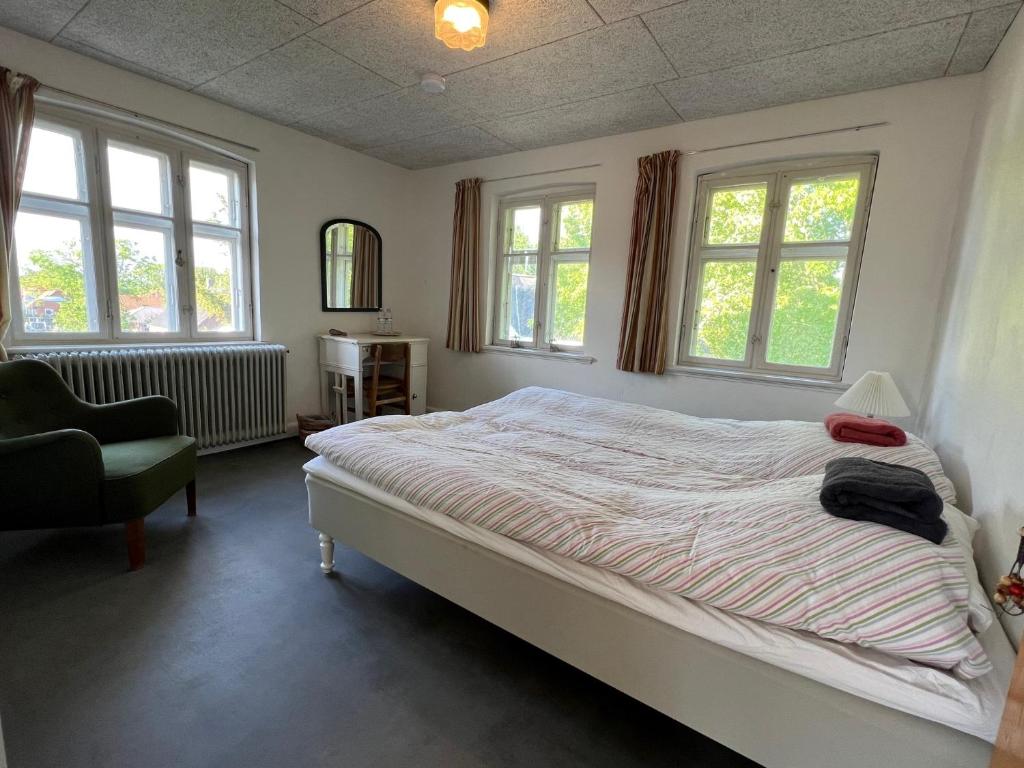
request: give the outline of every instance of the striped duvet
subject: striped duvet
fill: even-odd
[[[826,461],[837,456],[863,456],[916,467],[928,473],[946,502],[955,502],[953,488],[934,453],[915,436],[901,448],[882,448],[831,441],[822,424],[790,421],[752,422],[698,418],[656,409],[532,387],[464,412],[374,419],[334,428],[307,438],[307,446],[349,472],[406,501],[529,544],[743,616],[948,669],[967,679],[986,673],[991,666],[968,625],[968,584],[962,553],[949,536],[942,546],[881,525],[844,520],[828,515],[816,500]]]

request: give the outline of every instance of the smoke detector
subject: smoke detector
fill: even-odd
[[[422,76],[420,86],[422,91],[429,94],[439,94],[445,92],[446,88],[446,79],[439,74],[429,73]]]

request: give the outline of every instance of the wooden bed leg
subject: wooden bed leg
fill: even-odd
[[[129,571],[136,571],[142,568],[145,562],[144,518],[139,518],[125,522],[125,529],[129,560]]]
[[[186,485],[187,511],[187,517],[193,517],[196,515],[196,489],[195,478]]]
[[[334,570],[334,542],[333,538],[322,532],[319,535],[319,542],[321,554],[321,561],[320,568],[324,574],[331,574]]]

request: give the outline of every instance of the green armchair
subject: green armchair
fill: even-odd
[[[144,518],[185,485],[189,517],[196,515],[195,485],[196,451],[194,438],[178,435],[176,404],[166,397],[152,396],[97,406],[82,401],[71,392],[56,371],[40,360],[20,359],[0,364],[0,531],[100,525],[124,523],[126,532],[130,570],[140,569],[145,562]]]

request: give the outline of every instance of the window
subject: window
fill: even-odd
[[[583,350],[594,198],[593,190],[531,198],[514,198],[502,202],[499,212],[500,223],[498,261],[495,285],[493,344],[505,346],[578,352]]]
[[[685,299],[679,360],[683,364],[793,376],[839,380],[843,367],[876,162],[874,156],[806,162],[706,175],[699,180],[694,231]]]
[[[343,222],[328,229],[326,246],[328,255],[326,266],[326,277],[328,289],[328,307],[352,307],[352,277],[355,227],[350,223]]]
[[[102,121],[59,113],[38,115],[31,137],[22,198],[15,226],[15,267],[12,271],[13,337],[20,342],[157,341],[252,338],[246,166],[241,162],[181,143]]]

